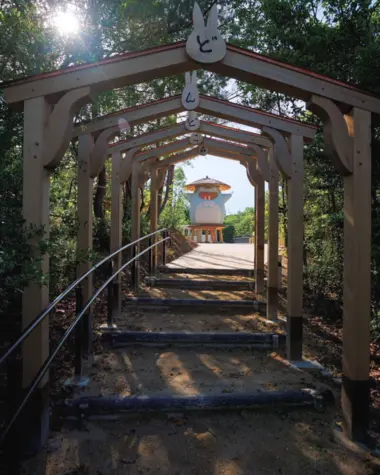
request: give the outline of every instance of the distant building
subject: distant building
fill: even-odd
[[[222,191],[230,190],[230,186],[217,180],[212,179],[207,176],[205,178],[195,181],[184,188],[192,193],[186,193],[186,197],[190,203],[190,214],[191,224],[189,227],[191,231],[191,238],[195,239],[199,242],[223,242],[223,235],[222,231],[225,226],[223,225],[226,212],[225,209],[225,204],[230,198],[232,194],[223,194]],[[206,238],[203,240],[203,233],[205,233]],[[210,240],[208,237],[210,234]]]

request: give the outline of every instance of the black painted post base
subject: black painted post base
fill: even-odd
[[[264,292],[264,270],[262,269],[256,269],[255,273],[256,289],[256,293],[260,293]]]
[[[343,416],[343,427],[344,433],[350,440],[366,444],[368,443],[369,410],[370,408],[370,387],[369,380],[355,381],[343,375],[342,382],[342,393],[341,400]]]
[[[303,329],[303,316],[287,316],[287,359],[293,361],[302,361],[302,351]]]
[[[40,452],[48,440],[50,420],[49,395],[49,385],[47,384],[42,388],[35,389],[27,404],[21,412],[15,424],[19,432],[20,454],[23,457],[27,457],[35,455]]]
[[[347,450],[354,454],[354,455],[363,459],[367,465],[374,469],[373,473],[380,473],[380,451],[376,439],[371,438],[367,436],[367,442],[365,443],[354,441],[349,438],[340,426],[333,431],[335,439],[337,443]]]
[[[115,281],[113,283],[113,316],[116,317],[120,316],[121,310],[121,285],[119,280],[117,280],[119,276],[115,277]]]
[[[92,355],[93,337],[93,320],[91,308],[83,315],[83,329],[84,333],[83,338],[83,348],[84,356],[88,358]]]
[[[278,289],[274,287],[268,287],[267,290],[267,318],[272,321],[277,321],[278,319]]]

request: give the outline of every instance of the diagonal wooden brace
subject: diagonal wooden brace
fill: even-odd
[[[307,104],[307,108],[316,114],[322,119],[324,127],[324,136],[326,151],[331,157],[336,168],[341,175],[346,176],[352,173],[353,151],[353,139],[351,135],[353,134],[351,117],[344,115],[333,101],[316,95],[313,95]]]
[[[284,137],[278,130],[267,127],[263,127],[262,133],[270,139],[274,145],[274,155],[279,169],[286,179],[290,179],[292,175],[292,163],[291,156],[289,150],[288,145]]]
[[[102,131],[96,140],[91,156],[91,177],[94,178],[98,176],[103,167],[108,156],[108,149],[109,141],[116,137],[120,132],[121,130],[125,130],[128,132],[130,129],[128,122],[124,120],[118,125]]]
[[[92,102],[91,91],[91,87],[82,87],[84,88],[75,89],[68,92],[58,101],[50,115],[47,127],[43,159],[44,167],[50,169],[54,169],[58,165],[69,145],[72,136],[73,122],[74,115],[78,112],[83,105]]]

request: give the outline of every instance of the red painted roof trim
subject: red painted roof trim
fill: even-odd
[[[123,140],[109,145],[109,148],[129,143],[133,140],[137,140],[142,138],[151,136],[155,134],[156,132],[160,132],[165,130],[169,130],[178,126],[182,124],[183,123],[179,123],[167,126],[157,129],[153,131],[147,132],[146,133],[131,137],[130,139]],[[184,133],[189,133],[188,131],[184,131]],[[126,109],[129,110],[131,109]]]
[[[118,115],[126,114],[138,109],[142,109],[162,103],[168,102],[172,100],[180,99],[180,95],[173,96],[161,99],[144,104],[137,105],[129,108],[122,109],[118,111],[114,112],[101,116],[96,117],[95,119],[90,120],[86,122],[82,122],[75,125],[75,128],[83,127],[93,123],[96,120],[101,120],[109,118],[113,116]]]
[[[222,144],[232,144],[232,145],[246,149],[248,149],[248,145],[239,143],[236,143],[228,139],[222,139],[213,137],[208,139],[211,140],[214,142],[216,142]],[[210,145],[213,146],[213,144]]]
[[[129,58],[140,57],[153,53],[171,50],[184,47],[186,43],[182,41],[176,43],[154,47],[143,50],[119,54],[96,62],[77,65],[66,68],[48,72],[0,83],[1,88],[4,89],[15,85],[65,74],[73,71],[77,71],[107,64],[119,62]],[[231,44],[227,44],[228,50],[262,61],[315,78],[352,90],[371,96],[376,97],[373,93],[359,89],[356,85],[344,82],[319,74],[307,69],[298,67],[243,48],[238,47]]]
[[[242,48],[236,46],[228,43],[228,50],[236,52],[243,55],[281,67],[290,70],[309,76],[343,87],[362,93],[369,95],[375,96],[375,94],[361,89],[355,84],[343,82],[318,73],[316,73],[310,70],[296,66],[290,64],[279,60],[274,59],[268,56],[258,53]]]
[[[132,52],[124,53],[117,55],[95,62],[71,66],[66,68],[39,74],[28,76],[24,78],[17,79],[0,83],[1,88],[4,89],[19,84],[61,75],[74,71],[78,71],[98,66],[102,66],[107,64],[120,62],[126,59],[130,59],[136,57],[141,57],[146,55],[163,51],[172,50],[183,47],[187,44],[184,41],[175,43]]]
[[[266,112],[260,109],[257,109],[231,102],[221,99],[200,94],[202,95],[199,96],[203,99],[212,101],[220,103],[226,105],[231,106],[245,110],[249,112],[254,112],[272,118],[277,118],[299,126],[304,126],[314,130],[318,130],[318,127],[314,125],[292,119],[288,117]]]
[[[154,151],[159,155],[159,151],[166,148],[168,145],[172,145],[174,143],[178,143],[187,141],[188,139],[184,138],[186,139],[174,140],[171,142],[162,146],[151,149]],[[135,155],[138,156],[144,154],[151,151],[152,150],[146,150],[142,151]],[[192,147],[192,146],[189,142],[188,147],[188,148]],[[185,148],[184,151],[186,151]],[[196,148],[198,147],[193,147]]]

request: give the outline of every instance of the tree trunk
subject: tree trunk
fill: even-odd
[[[126,222],[130,221],[131,218],[130,213],[130,209],[129,205],[131,202],[132,197],[131,192],[131,177],[125,182],[124,189],[124,202],[123,209],[124,207],[123,217],[123,221]]]
[[[166,183],[165,195],[163,200],[159,208],[159,217],[166,205],[169,199],[171,187],[172,187],[174,176],[174,166],[171,166],[167,172]]]

